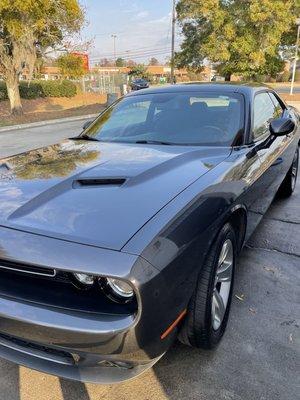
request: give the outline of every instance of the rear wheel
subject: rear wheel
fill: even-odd
[[[287,197],[291,196],[295,189],[296,185],[298,172],[299,154],[299,149],[297,149],[297,150],[294,157],[292,165],[286,176],[279,189],[278,194],[282,197]]]
[[[222,229],[211,248],[199,275],[196,288],[188,308],[188,313],[181,331],[178,338],[184,343],[193,346],[208,349],[214,348],[220,341],[225,331],[229,315],[232,295],[236,255],[236,239],[234,231],[231,225],[227,223]]]

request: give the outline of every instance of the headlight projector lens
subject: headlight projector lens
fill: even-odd
[[[92,275],[81,273],[74,273],[74,276],[76,279],[80,284],[88,287],[93,285],[95,280],[94,276]]]
[[[132,287],[127,283],[124,281],[118,279],[112,278],[107,278],[105,279],[104,290],[105,292],[109,297],[115,301],[120,302],[127,302],[131,300],[134,296],[134,291]]]

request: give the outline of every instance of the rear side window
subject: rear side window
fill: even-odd
[[[255,140],[261,137],[269,132],[269,125],[272,119],[276,118],[277,113],[276,108],[269,95],[267,92],[263,92],[256,95],[254,99],[254,105],[253,128],[253,135]]]

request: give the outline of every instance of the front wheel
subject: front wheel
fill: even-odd
[[[297,149],[297,150],[294,157],[292,165],[286,176],[279,189],[278,194],[282,197],[287,197],[291,196],[295,189],[296,185],[298,172],[299,154],[299,149]]]
[[[183,326],[179,335],[179,340],[185,344],[200,348],[211,349],[215,347],[220,341],[225,331],[229,315],[232,296],[237,247],[235,233],[231,225],[227,222],[223,227],[211,248],[204,264],[201,269],[198,279],[196,288],[188,308],[188,313]]]

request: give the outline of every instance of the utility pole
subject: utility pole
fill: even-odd
[[[293,95],[294,84],[296,71],[298,55],[299,42],[300,30],[300,18],[297,18],[296,23],[298,27],[297,30],[297,39],[295,49],[295,57],[293,67],[292,78],[291,82],[290,95]]]
[[[174,62],[175,50],[175,35],[176,17],[176,0],[173,0],[172,19],[172,36],[171,55],[171,84],[174,84],[175,82]]]
[[[111,37],[113,38],[113,42],[114,56],[114,61],[116,65],[116,42],[117,36],[116,34],[112,34]]]

